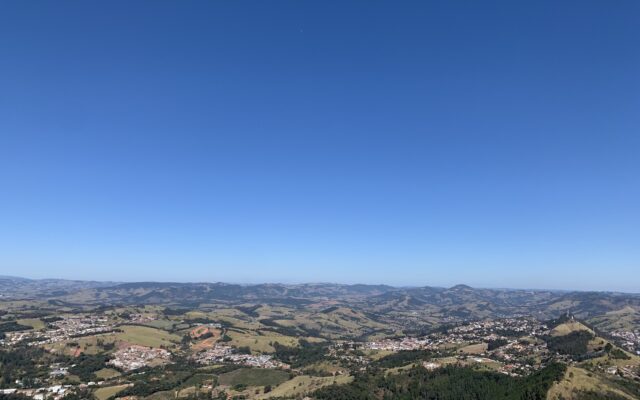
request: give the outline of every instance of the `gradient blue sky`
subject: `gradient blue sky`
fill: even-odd
[[[637,0],[604,1],[189,1],[29,2],[16,0],[0,2],[0,274],[106,280],[273,282],[324,281],[446,286],[461,283],[484,287],[592,289],[640,291],[640,4]]]

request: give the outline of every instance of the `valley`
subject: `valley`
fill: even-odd
[[[59,399],[93,398],[104,400],[120,398],[154,400],[212,398],[259,399],[490,398],[519,399],[632,399],[640,397],[640,349],[637,313],[640,308],[640,296],[634,294],[477,289],[462,285],[447,288],[396,288],[388,286],[320,284],[298,285],[235,285],[215,283],[137,283],[113,284],[27,281],[10,282],[12,278],[2,278],[0,308],[0,392],[3,398]],[[462,394],[461,385],[471,388]]]

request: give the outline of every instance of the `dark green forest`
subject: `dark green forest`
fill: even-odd
[[[450,366],[431,371],[421,367],[415,367],[403,373],[388,375],[380,373],[357,376],[353,382],[347,385],[326,387],[315,392],[314,397],[321,400],[413,400],[417,399],[432,400],[543,400],[553,383],[561,379],[565,372],[566,366],[555,363],[525,378],[513,377],[497,373]]]
[[[562,336],[547,336],[543,338],[545,340],[549,349],[558,353],[573,356],[580,356],[585,355],[588,351],[588,342],[595,337],[591,333],[584,331],[576,331]]]

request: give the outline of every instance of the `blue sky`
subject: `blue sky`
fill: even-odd
[[[583,1],[431,1],[409,2],[375,1],[239,1],[1,2],[0,7],[0,274],[105,280],[376,283],[449,286],[459,282],[482,287],[552,288],[640,291],[640,28],[640,3],[635,0]]]

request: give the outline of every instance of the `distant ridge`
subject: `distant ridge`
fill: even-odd
[[[325,283],[293,284],[268,283],[260,284],[207,283],[151,282],[99,282],[5,277],[0,279],[0,299],[32,299],[70,307],[92,307],[118,305],[141,305],[156,304],[171,307],[190,307],[219,302],[235,305],[248,304],[280,304],[294,307],[316,305],[321,309],[338,306],[373,314],[393,313],[397,312],[410,314],[427,312],[436,320],[467,320],[532,315],[538,318],[555,318],[563,313],[570,312],[581,318],[629,309],[640,310],[640,295],[620,293],[517,289],[482,289],[463,284],[458,284],[449,288],[435,287],[395,287],[386,285],[347,284]]]
[[[0,280],[13,280],[28,281],[32,280],[32,279],[20,277],[4,275],[0,275]]]
[[[598,290],[543,289],[533,288],[509,288],[505,287],[485,288],[475,288],[466,284],[457,284],[448,288],[436,286],[395,286],[383,284],[342,283],[332,282],[280,283],[276,282],[262,283],[236,283],[203,281],[185,282],[150,281],[135,281],[131,282],[115,281],[104,281],[57,278],[29,278],[6,275],[0,275],[0,281],[11,281],[41,283],[55,283],[68,284],[75,283],[81,286],[108,287],[114,287],[118,286],[122,288],[145,287],[163,287],[197,285],[211,285],[241,287],[251,288],[260,287],[318,288],[325,287],[340,287],[366,291],[377,290],[384,292],[388,291],[411,290],[462,291],[499,291],[506,292],[510,291],[525,292],[583,293],[595,296],[604,293],[614,295],[640,295],[640,293]]]

